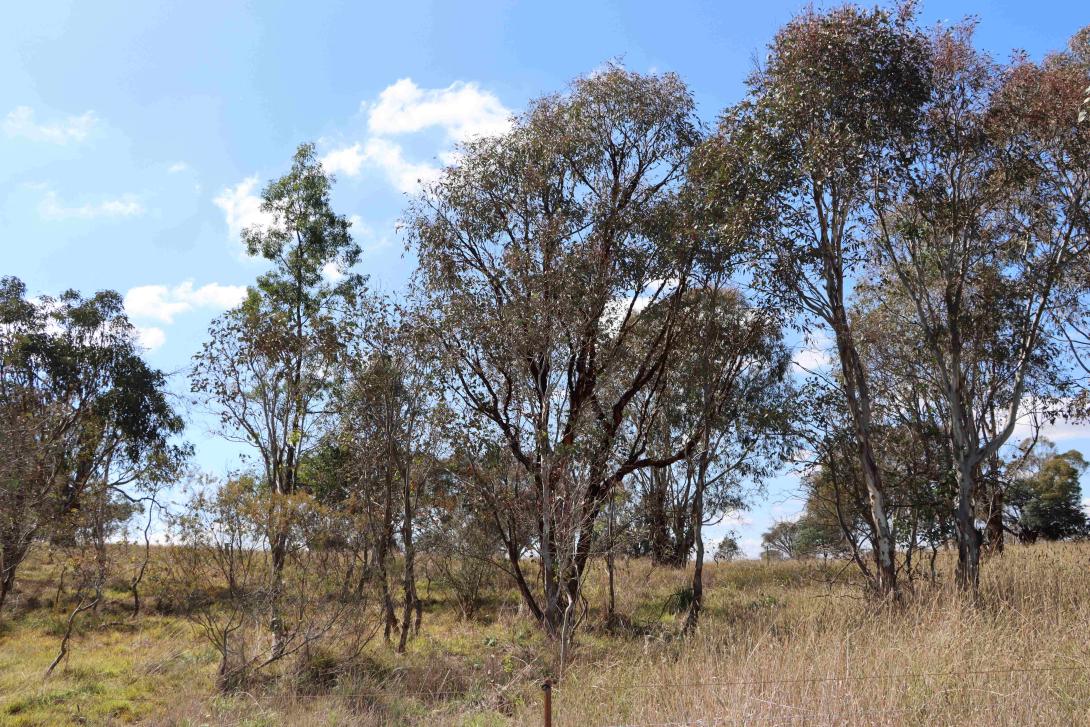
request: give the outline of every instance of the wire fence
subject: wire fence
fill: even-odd
[[[1050,665],[1004,668],[984,668],[957,670],[920,672],[891,672],[875,674],[853,674],[775,679],[675,682],[671,683],[651,682],[605,685],[590,685],[591,689],[613,692],[652,691],[668,694],[683,690],[741,688],[805,684],[833,684],[886,681],[895,682],[947,679],[967,679],[973,677],[1012,677],[1018,675],[1058,673],[1090,673],[1090,665]],[[786,721],[768,722],[767,715],[756,714],[745,716],[723,717],[711,715],[682,720],[599,723],[598,727],[718,727],[741,724],[827,724],[828,711],[773,700],[753,694],[746,694],[742,699],[749,704],[753,702],[792,714]],[[925,704],[899,709],[884,706],[862,707],[855,706],[850,710],[856,720],[871,719],[861,723],[878,724],[911,712],[918,712]],[[553,727],[554,716],[548,709],[551,700],[547,698],[544,702],[543,723],[548,727]],[[546,692],[554,691],[560,694],[556,704],[562,705],[565,688],[547,683]],[[1015,697],[1018,691],[998,692],[992,690],[978,690],[1006,699]],[[927,701],[932,702],[955,690],[949,689],[935,690]],[[585,720],[577,724],[588,724]]]
[[[840,684],[866,682],[905,682],[927,680],[958,679],[963,682],[972,677],[1010,677],[1022,675],[1090,672],[1090,664],[1053,664],[1033,666],[1000,668],[974,668],[958,670],[849,674],[771,679],[742,679],[681,682],[642,682],[591,684],[581,683],[573,687],[547,680],[542,684],[541,723],[548,727],[554,727],[554,707],[564,707],[564,693],[586,690],[618,693],[651,691],[664,695],[674,695],[693,690],[747,689],[761,687],[808,684]],[[728,717],[711,715],[679,720],[598,723],[597,727],[720,727],[739,724],[798,724],[827,723],[821,719],[828,716],[823,710],[774,700],[767,695],[748,693],[741,697],[742,706],[753,703],[791,714],[787,721],[753,721],[767,718],[767,713]],[[488,689],[403,689],[391,685],[383,689],[287,694],[271,701],[333,699],[375,701],[392,698],[413,697],[427,699],[461,699],[488,696]],[[851,710],[857,720],[870,716],[876,718],[867,722],[875,724],[920,709],[921,705],[900,709],[886,705],[867,708],[856,705]],[[940,689],[931,694],[927,702],[940,698],[954,690]],[[998,697],[1011,698],[1018,692],[1003,693],[992,690],[981,690]],[[512,682],[499,688],[501,693],[515,686]],[[254,695],[242,692],[257,704],[261,701]],[[585,725],[592,724],[580,717],[574,724]],[[145,674],[130,677],[132,684]],[[973,689],[962,682],[959,689]],[[5,696],[25,696],[19,692]],[[732,706],[737,710],[740,705],[735,702]],[[180,656],[184,649],[171,656]]]

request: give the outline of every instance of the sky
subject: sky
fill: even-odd
[[[401,291],[414,265],[397,225],[408,198],[447,160],[459,140],[504,129],[510,113],[613,60],[639,72],[676,72],[690,85],[705,123],[743,96],[745,79],[778,27],[805,6],[798,1],[553,2],[241,2],[188,0],[149,2],[36,2],[8,3],[0,36],[0,274],[23,278],[33,295],[114,289],[122,293],[152,365],[169,372],[183,372],[214,316],[236,303],[265,265],[244,255],[239,229],[261,220],[258,195],[265,182],[284,173],[299,142],[314,141],[327,169],[337,174],[334,208],[352,218],[354,235],[365,251],[357,268],[379,291]],[[952,2],[932,0],[920,6],[925,24],[978,17],[977,43],[1002,58],[1019,48],[1036,57],[1059,47],[1090,18],[1085,0],[1005,0]],[[773,521],[798,514],[797,477],[789,472],[773,481],[751,508],[708,531],[712,542],[729,527],[738,532],[747,554],[758,553],[760,535]],[[185,436],[195,445],[197,467],[219,473],[239,467],[237,450],[212,436],[206,419],[196,414]],[[1061,424],[1048,433],[1062,450],[1077,448],[1090,457],[1090,428]],[[820,338],[798,350],[798,360],[813,364],[824,356]],[[171,384],[179,391],[187,389],[181,373]]]

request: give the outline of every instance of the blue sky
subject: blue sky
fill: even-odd
[[[313,141],[340,178],[334,196],[338,210],[355,218],[354,230],[365,251],[359,267],[379,290],[399,290],[412,268],[395,223],[418,178],[431,175],[461,137],[502,127],[506,114],[614,58],[637,71],[676,71],[689,83],[705,121],[742,96],[744,78],[777,28],[804,5],[800,2],[446,2],[128,2],[37,2],[11,3],[0,30],[0,272],[21,277],[35,294],[111,288],[125,293],[130,315],[141,329],[151,363],[168,371],[181,370],[200,345],[210,318],[235,301],[263,266],[244,256],[237,234],[240,226],[257,221],[256,196],[266,180],[283,173],[298,142]],[[1090,21],[1090,13],[1079,0],[932,2],[921,6],[925,23],[979,16],[978,43],[1002,57],[1016,47],[1038,57]],[[750,552],[772,519],[796,513],[793,476],[772,482],[769,495],[736,523]],[[235,450],[209,437],[199,418],[186,435],[196,446],[198,466],[220,472],[238,465]],[[1090,430],[1064,426],[1052,433],[1062,450],[1075,447],[1090,455]]]

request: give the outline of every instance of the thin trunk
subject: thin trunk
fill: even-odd
[[[149,517],[146,525],[143,531],[144,543],[144,556],[139,567],[130,582],[130,589],[133,599],[133,617],[135,618],[139,616],[141,605],[139,588],[141,584],[150,560],[150,541],[149,532],[152,521],[154,504],[149,504]]]
[[[613,625],[615,618],[615,581],[614,558],[614,534],[615,502],[613,493],[611,493],[609,505],[608,529],[607,533],[608,537],[606,560],[608,579],[607,624]]]
[[[514,539],[503,536],[509,562],[518,588],[525,604],[537,622],[544,622],[544,614],[536,600],[522,571],[519,559],[519,551]]]
[[[875,560],[878,591],[885,596],[897,596],[897,590],[893,540],[889,519],[886,510],[885,496],[881,481],[881,477],[874,456],[870,437],[868,417],[862,416],[857,405],[851,408],[855,410],[857,450],[861,468],[868,493],[869,512],[876,540],[875,547]]]
[[[647,512],[650,546],[652,561],[658,564],[666,564],[670,559],[669,536],[668,532],[666,510],[666,492],[669,480],[669,468],[652,469],[648,475],[650,486],[647,498]]]
[[[392,634],[398,627],[398,623],[395,611],[394,601],[389,586],[386,560],[384,558],[379,566],[379,577],[381,585],[384,614],[384,641],[388,644],[390,643]]]
[[[415,609],[417,617],[416,624],[419,629],[420,611],[416,594],[415,575],[415,549],[413,539],[413,503],[411,478],[403,475],[403,508],[402,537],[404,548],[404,558],[403,591],[404,603],[400,638],[397,651],[401,654],[405,651],[413,614]]]
[[[843,390],[852,420],[859,463],[868,494],[869,512],[875,536],[876,585],[881,595],[897,597],[897,590],[893,540],[886,505],[881,475],[875,459],[871,436],[870,395],[862,362],[855,347],[843,301],[841,285],[830,283],[827,286],[831,303],[830,322],[833,326],[843,377]]]
[[[75,609],[69,614],[58,654],[48,667],[44,675],[47,679],[50,676],[56,667],[68,654],[68,646],[73,630],[75,621],[80,614],[97,606],[100,598],[96,598],[88,602],[81,598]]]
[[[555,504],[552,497],[551,475],[546,469],[541,478],[542,486],[541,515],[541,534],[540,532],[542,570],[545,600],[544,621],[548,634],[552,637],[559,635],[563,617],[560,605],[560,583],[559,576],[556,572],[555,523],[553,519]]]
[[[273,534],[273,541],[270,549],[272,576],[272,584],[270,592],[270,605],[271,609],[270,624],[270,630],[273,636],[273,642],[272,653],[278,655],[284,652],[286,636],[280,601],[283,588],[283,572],[286,559],[286,536],[278,531]]]
[[[695,545],[694,566],[692,582],[692,601],[684,628],[685,632],[692,632],[697,626],[702,608],[703,596],[703,584],[702,579],[704,552],[704,545],[702,533],[704,506],[704,498],[709,454],[708,450],[709,438],[705,426],[704,443],[703,451],[700,456],[698,475],[693,499],[692,514],[692,528]]]

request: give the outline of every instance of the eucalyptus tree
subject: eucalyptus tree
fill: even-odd
[[[408,226],[421,264],[415,278],[432,318],[456,401],[465,417],[501,441],[516,463],[537,508],[535,540],[541,566],[541,601],[528,587],[521,590],[527,606],[553,636],[570,636],[581,599],[581,585],[596,537],[596,520],[616,487],[633,471],[677,462],[696,451],[701,437],[696,429],[672,451],[648,455],[648,438],[659,415],[677,346],[695,307],[687,302],[697,236],[677,200],[691,151],[699,139],[690,92],[674,74],[642,75],[612,67],[574,82],[569,93],[535,100],[504,135],[467,143],[460,158],[411,208]],[[637,315],[642,308],[661,309],[656,316]]]
[[[1052,56],[1040,67],[1025,59],[1003,68],[973,46],[971,23],[935,32],[930,43],[931,92],[917,132],[898,149],[904,162],[899,175],[874,188],[875,247],[896,289],[912,303],[912,320],[935,378],[934,394],[942,403],[957,490],[958,583],[974,591],[978,585],[982,534],[976,523],[982,466],[998,471],[999,451],[1014,433],[1028,391],[1056,392],[1058,352],[1052,344],[1053,311],[1069,309],[1074,302],[1071,289],[1077,262],[1090,251],[1090,227],[1086,204],[1090,201],[1090,131],[1076,122],[1088,69],[1065,56]]]
[[[363,293],[363,278],[349,271],[361,252],[350,234],[350,220],[332,210],[330,195],[333,178],[324,172],[311,144],[299,146],[289,172],[263,189],[261,209],[271,222],[247,229],[242,234],[248,253],[268,260],[272,267],[259,277],[242,304],[216,319],[210,326],[209,338],[192,362],[191,389],[219,418],[221,436],[252,447],[259,455],[263,483],[270,505],[267,537],[273,574],[272,601],[276,602],[291,532],[279,515],[299,489],[300,468],[330,424],[328,405],[333,373],[355,331]],[[270,626],[278,643],[282,640],[283,626],[279,609],[273,607]],[[334,283],[327,274],[332,265],[344,276]]]
[[[873,442],[872,391],[847,309],[853,285],[862,270],[871,220],[867,192],[888,174],[897,161],[891,153],[892,142],[915,131],[929,88],[927,39],[912,27],[909,8],[894,14],[882,9],[864,10],[849,5],[826,12],[805,11],[777,32],[765,65],[748,78],[748,98],[723,113],[717,133],[693,165],[709,211],[718,215],[728,237],[751,237],[757,244],[754,284],[832,332],[841,374],[837,385],[847,404],[858,462],[867,488],[870,516],[875,526],[879,589],[886,594],[897,591],[893,536],[890,529],[885,489]]]
[[[649,440],[648,450],[652,455],[669,453],[683,444],[691,432],[700,432],[700,443],[688,456],[674,464],[644,472],[642,477],[654,487],[665,482],[667,489],[660,506],[672,500],[674,529],[671,545],[675,565],[683,565],[693,555],[692,598],[685,625],[686,631],[696,627],[703,604],[704,526],[718,523],[727,512],[745,507],[746,487],[755,488],[776,471],[791,449],[792,389],[787,375],[791,356],[784,343],[777,315],[750,307],[739,291],[724,286],[722,273],[696,276],[687,295],[694,307],[665,385],[668,393],[660,404],[659,436]],[[653,509],[661,502],[654,489],[651,512],[653,522],[666,520]],[[662,313],[658,306],[643,310],[641,316],[650,317]]]
[[[416,588],[416,532],[422,528],[416,517],[421,507],[428,504],[428,496],[444,469],[447,412],[433,343],[413,310],[381,304],[369,316],[364,338],[353,345],[353,355],[347,367],[347,376],[339,383],[336,404],[339,419],[337,444],[345,459],[342,474],[348,487],[359,491],[368,518],[374,550],[373,564],[383,595],[387,641],[398,622],[387,578],[395,536],[400,538],[403,596],[398,651],[404,652],[409,634],[420,629],[423,605]]]
[[[0,562],[0,606],[14,587],[17,571],[35,540],[47,537],[62,545],[73,541],[86,528],[115,529],[142,505],[153,506],[150,490],[176,473],[188,454],[188,447],[176,441],[184,425],[169,402],[165,375],[144,363],[135,330],[125,315],[121,296],[108,290],[86,298],[71,290],[57,297],[29,298],[22,282],[12,277],[0,279]]]
[[[1073,450],[1060,454],[1051,442],[1045,441],[1040,446],[1034,447],[1027,457],[1017,459],[1017,466],[1011,474],[1012,484],[1007,502],[1010,518],[1009,527],[1021,543],[1032,543],[1038,539],[1057,540],[1090,535],[1087,515],[1083,508],[1080,478],[1090,467],[1080,452]]]

